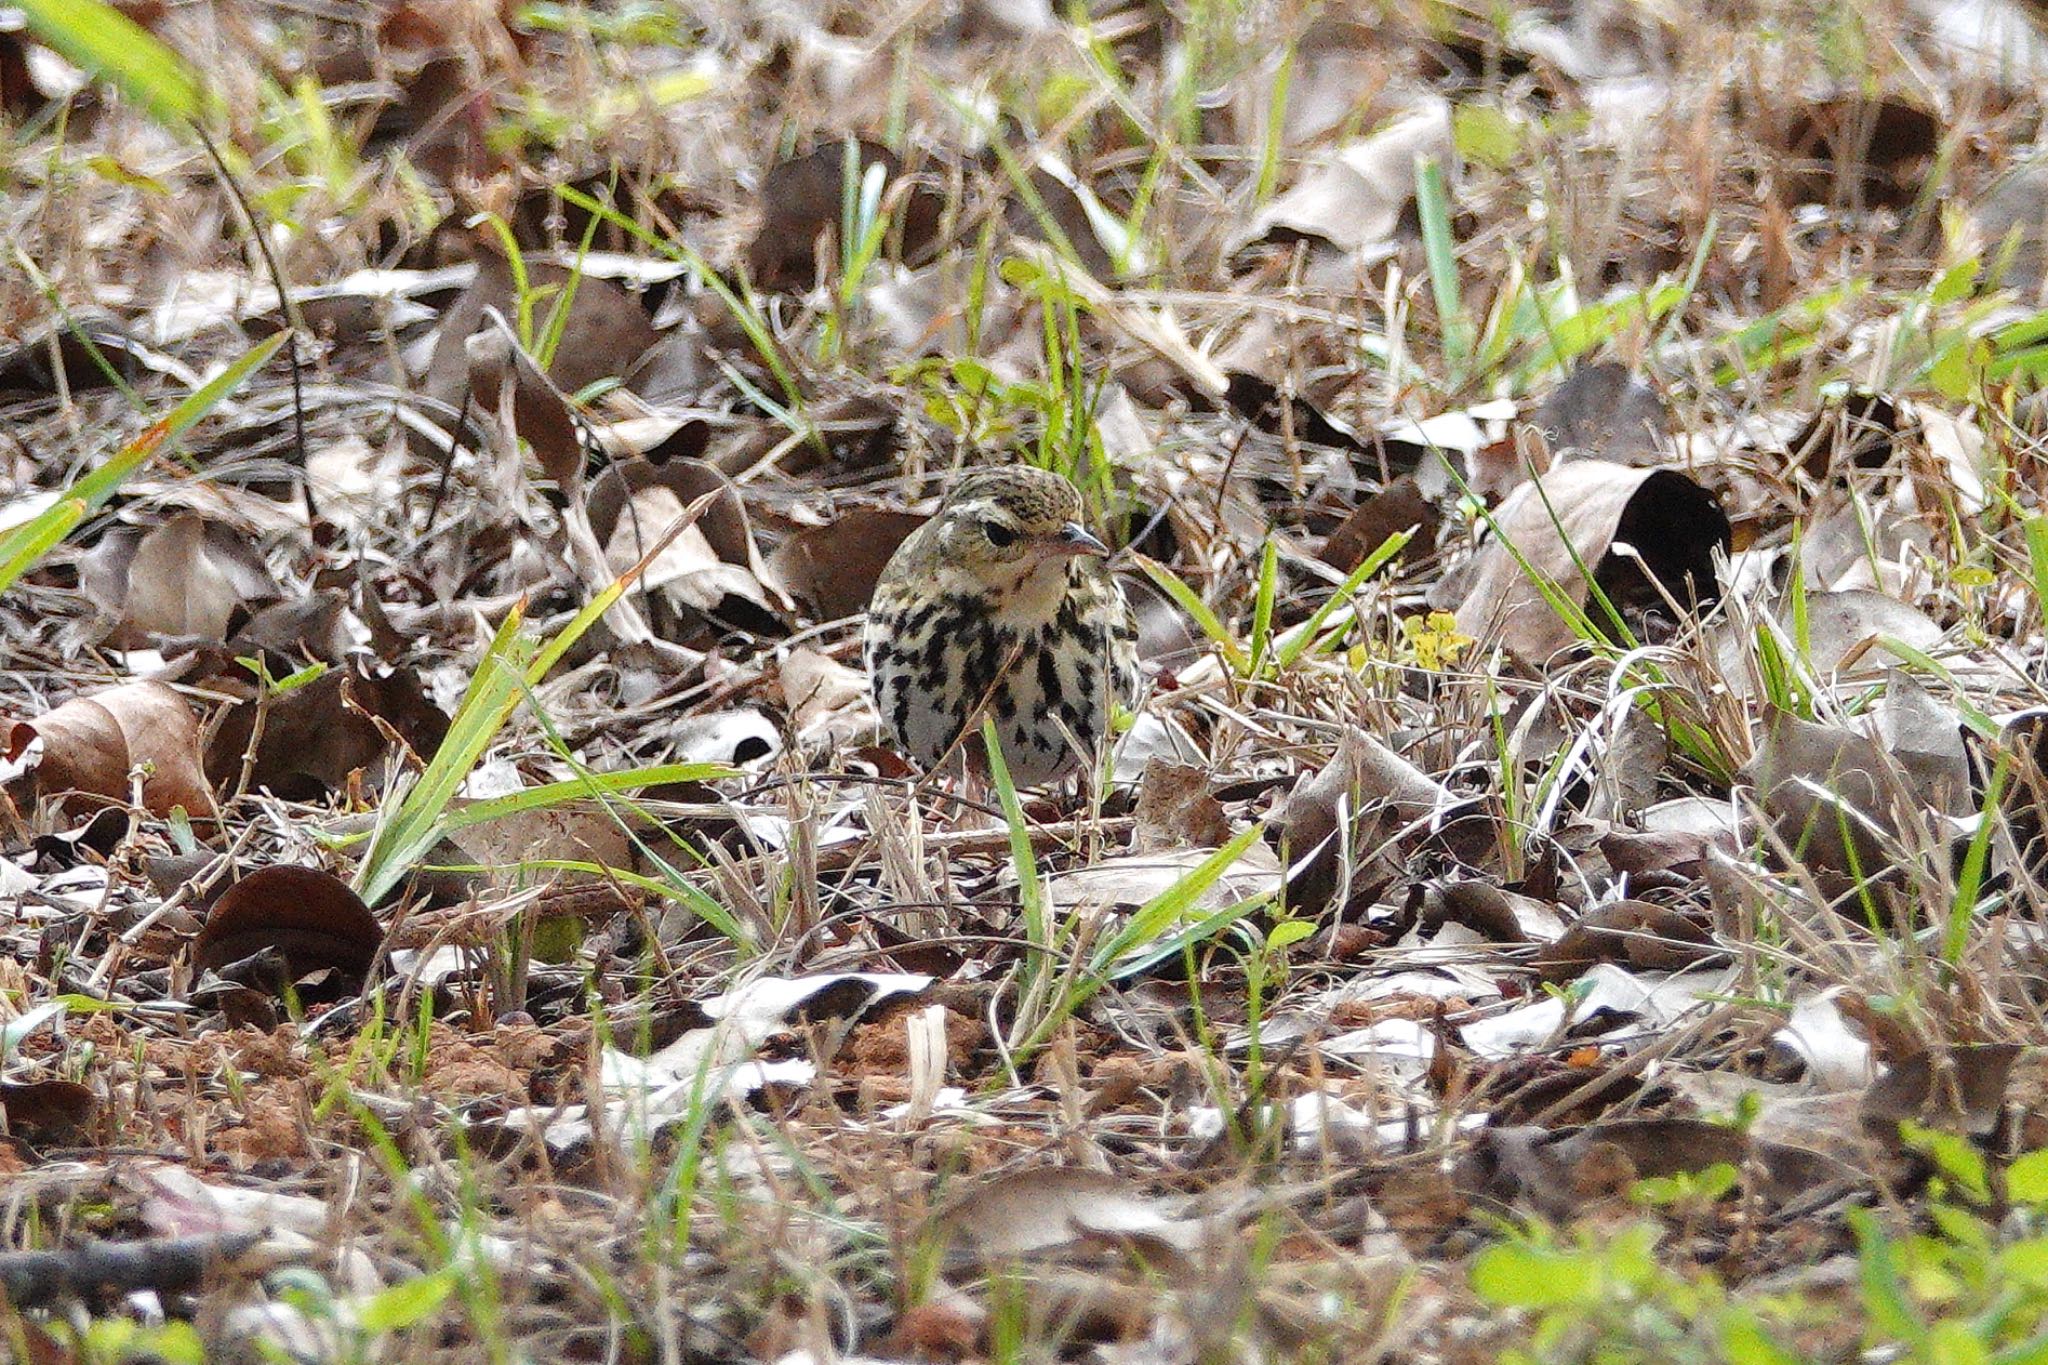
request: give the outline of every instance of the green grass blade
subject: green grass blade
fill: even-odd
[[[410,867],[447,833],[447,808],[495,736],[502,730],[527,688],[537,685],[600,617],[616,603],[649,562],[716,496],[715,492],[697,500],[644,558],[598,593],[547,643],[537,648],[519,634],[524,611],[512,611],[487,648],[444,741],[418,779],[399,801],[396,809],[379,827],[357,873],[357,891],[373,905],[404,879]]]
[[[1447,187],[1440,164],[1431,158],[1419,161],[1416,170],[1417,207],[1421,223],[1426,266],[1437,311],[1444,355],[1455,377],[1462,375],[1471,354],[1473,329],[1463,309]]]
[[[1002,753],[999,734],[993,719],[984,719],[982,737],[987,754],[990,779],[1004,814],[1014,870],[1019,878],[1019,894],[1029,940],[1033,947],[1042,950],[1050,947],[1050,913],[1043,882],[1039,876],[1027,822],[1012,778]]]
[[[45,43],[76,65],[98,76],[173,131],[199,119],[204,101],[199,77],[180,55],[103,0],[19,0],[30,26]]]
[[[119,489],[120,485],[167,442],[202,418],[271,358],[290,336],[282,331],[255,346],[218,375],[182,400],[171,412],[144,430],[99,468],[78,480],[61,500],[31,520],[0,535],[0,591],[5,591]]]
[[[1122,928],[1099,945],[1091,958],[1091,975],[1109,977],[1132,950],[1158,937],[1168,928],[1183,919],[1265,831],[1263,823],[1250,826],[1214,852],[1173,885],[1131,915]]]
[[[1269,536],[1264,547],[1254,603],[1254,612],[1251,630],[1251,651],[1247,669],[1251,676],[1258,677],[1270,652],[1273,611],[1277,594],[1278,556],[1277,543]]]
[[[2042,613],[2044,622],[2048,622],[2048,515],[2036,514],[2026,518],[2023,527],[2029,562],[2030,582],[2037,608]]]
[[[679,902],[736,945],[746,945],[752,942],[747,930],[716,900],[680,879],[680,874],[656,860],[674,879],[653,876],[588,860],[564,858],[525,859],[513,867],[540,872],[569,872],[606,880],[645,891],[654,899]],[[472,862],[434,862],[417,864],[423,872],[483,875],[502,870],[499,866]]]
[[[1133,553],[1133,558],[1143,572],[1183,610],[1221,650],[1232,671],[1240,675],[1245,673],[1248,662],[1244,651],[1224,624],[1193,589],[1170,568],[1141,554]]]
[[[1296,49],[1291,43],[1282,51],[1280,65],[1275,75],[1266,110],[1266,125],[1253,202],[1262,206],[1271,199],[1278,188],[1285,141],[1285,119],[1296,59]]]
[[[551,369],[563,336],[571,319],[571,310],[585,274],[588,259],[600,223],[593,215],[586,224],[573,265],[561,290],[552,302],[534,352],[534,359],[544,372]]]
[[[1185,876],[1150,899],[1120,929],[1098,944],[1091,965],[1095,974],[1106,974],[1132,949],[1156,937],[1191,911],[1198,902],[1266,831],[1265,825],[1252,825],[1199,863]]]
[[[659,765],[607,773],[594,773],[544,784],[500,797],[479,800],[447,813],[442,826],[448,832],[473,827],[527,811],[545,809],[581,798],[632,791],[651,786],[722,780],[736,776],[736,770],[714,762]]]
[[[1574,361],[1616,335],[1628,325],[1638,321],[1648,326],[1679,309],[1689,297],[1684,285],[1673,283],[1632,293],[1616,299],[1590,304],[1563,318],[1548,323],[1545,329],[1545,347],[1535,359],[1516,373],[1517,387],[1530,387],[1545,373],[1564,370]]]
[[[4,591],[32,568],[51,549],[67,537],[86,518],[86,503],[74,497],[65,499],[42,512],[32,520],[0,537],[0,591]]]
[[[2001,755],[1988,784],[1980,810],[1980,822],[1967,848],[1958,877],[1942,948],[1942,959],[1951,970],[1958,965],[1968,942],[1969,930],[1975,914],[1987,866],[1992,833],[1995,828],[2006,782],[2010,773],[2010,759]]]
[[[1193,947],[1211,940],[1257,911],[1272,903],[1275,893],[1263,892],[1199,918],[1177,932],[1170,932],[1149,947],[1133,950],[1132,954],[1119,961],[1107,975],[1110,980],[1125,980],[1150,970],[1161,962],[1184,955]]]
[[[442,817],[463,783],[510,715],[520,696],[518,681],[534,649],[520,634],[524,610],[512,610],[488,646],[443,741],[419,776],[394,805],[387,805],[356,874],[356,889],[369,905],[380,902],[442,836]]]
[[[1113,979],[1137,971],[1168,954],[1180,952],[1228,927],[1271,898],[1264,894],[1202,917],[1197,923],[1137,961],[1129,960],[1134,951],[1151,942],[1188,916],[1200,900],[1266,830],[1262,824],[1247,828],[1130,916],[1123,927],[1097,944],[1082,973],[1066,984],[1056,1006],[1044,1015],[1016,1051],[1019,1060],[1030,1055],[1082,1006]]]
[[[1361,562],[1307,620],[1285,633],[1277,644],[1276,661],[1279,669],[1284,670],[1293,664],[1311,644],[1317,640],[1326,622],[1360,587],[1405,548],[1420,528],[1413,526],[1405,530],[1391,534]]]
[[[1789,591],[1794,647],[1801,665],[1810,668],[1811,654],[1810,610],[1807,578],[1804,567],[1803,525],[1795,522],[1793,529],[1793,540]]]

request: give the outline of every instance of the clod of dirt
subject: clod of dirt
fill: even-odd
[[[42,1144],[70,1142],[92,1123],[99,1111],[98,1099],[88,1087],[74,1081],[52,1079],[26,1082],[0,1082],[0,1114],[4,1114],[8,1133]]]

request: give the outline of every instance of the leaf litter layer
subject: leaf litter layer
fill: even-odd
[[[1565,7],[508,5],[420,0],[368,8],[37,1],[0,33],[9,269],[0,273],[5,860],[0,862],[0,1340],[29,1360],[2032,1360],[2048,1349],[2048,1125],[2041,1114],[2044,521],[2040,39],[2026,9],[1964,4]],[[1086,777],[1043,792],[924,779],[881,745],[857,656],[859,613],[886,558],[962,468],[1016,458],[1071,476],[1139,614],[1148,685]]]

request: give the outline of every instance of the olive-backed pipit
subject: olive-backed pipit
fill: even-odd
[[[880,576],[866,619],[864,649],[874,699],[887,733],[906,756],[929,768],[957,749],[979,768],[982,718],[993,718],[1013,781],[1021,788],[1051,781],[1092,756],[1110,730],[1113,708],[1137,693],[1136,626],[1120,589],[1102,561],[1109,551],[1080,524],[1082,501],[1069,481],[1046,470],[1021,465],[980,470],[959,481],[932,519],[905,539]]]

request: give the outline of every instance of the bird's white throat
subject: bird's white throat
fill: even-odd
[[[993,598],[992,615],[1004,623],[1019,628],[1034,627],[1054,618],[1071,589],[1068,573],[1073,561],[1063,557],[1019,564],[1013,573],[981,588]]]

